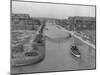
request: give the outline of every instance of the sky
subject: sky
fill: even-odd
[[[69,16],[84,16],[95,17],[95,7],[93,6],[84,6],[80,5],[82,6],[76,5],[70,5],[56,4],[41,3],[28,2],[24,2],[12,1],[12,13],[23,13],[28,14],[33,17],[41,17],[56,18],[63,19],[68,17]]]

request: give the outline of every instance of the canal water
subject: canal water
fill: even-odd
[[[44,60],[40,63],[35,65],[31,65],[20,67],[13,68],[12,71],[14,73],[27,73],[42,72],[55,71],[72,70],[87,69],[94,68],[89,66],[91,65],[89,63],[87,53],[88,55],[88,47],[84,45],[83,50],[81,49],[82,54],[82,58],[80,59],[77,58],[71,55],[70,51],[70,47],[72,44],[74,40],[73,36],[72,38],[66,38],[68,37],[64,35],[66,34],[62,34],[62,30],[61,32],[58,27],[57,29],[56,26],[47,25],[46,28],[47,26],[48,30],[44,32],[47,33],[45,40],[46,38],[46,55]],[[48,36],[50,35],[51,37]],[[65,36],[65,40],[64,38]]]

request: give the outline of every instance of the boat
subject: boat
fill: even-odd
[[[77,46],[76,45],[72,45],[70,49],[71,49],[71,54],[76,57],[79,58],[81,57],[81,54]]]

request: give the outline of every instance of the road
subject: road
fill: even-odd
[[[95,62],[94,64],[95,59],[90,59],[90,57],[88,55],[89,51],[88,53],[88,47],[89,49],[88,45],[84,45],[81,47],[81,51],[82,57],[81,59],[78,59],[74,57],[70,54],[70,45],[73,43],[74,39],[75,38],[63,39],[61,38],[65,38],[70,34],[68,33],[67,33],[60,28],[55,25],[48,25],[50,24],[46,25],[44,32],[44,35],[47,36],[46,41],[46,55],[44,60],[40,63],[35,65],[31,65],[20,67],[13,68],[12,71],[14,73],[25,73],[40,72],[55,71],[68,70],[72,70],[87,69],[95,68]],[[46,29],[47,27],[47,31]],[[92,61],[94,62],[91,62]]]
[[[66,32],[71,34],[73,36],[80,40],[84,43],[95,49],[95,45],[91,43],[88,41],[84,40],[80,37],[76,35],[75,36],[75,32],[69,31],[68,30],[63,28],[63,27],[56,25],[58,27],[62,30]]]

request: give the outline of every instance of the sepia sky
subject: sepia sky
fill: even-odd
[[[67,18],[69,16],[84,16],[95,17],[95,7],[91,6],[85,6],[73,5],[69,5],[55,4],[40,3],[26,2],[22,2],[12,1],[12,13],[21,13],[30,14],[30,16],[35,17],[42,17],[57,18],[62,18],[60,19]]]

